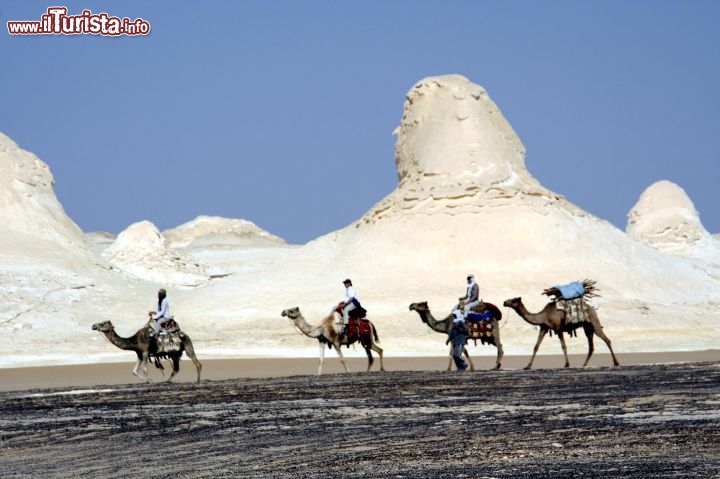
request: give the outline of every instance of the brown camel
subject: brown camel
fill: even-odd
[[[200,379],[202,366],[195,354],[191,338],[184,333],[180,332],[181,343],[180,350],[167,352],[157,350],[157,341],[150,338],[150,325],[140,329],[133,336],[126,338],[121,337],[117,334],[111,321],[104,321],[93,325],[91,330],[96,330],[104,334],[109,341],[120,349],[134,351],[138,359],[132,373],[146,382],[150,382],[148,375],[148,363],[150,358],[154,358],[156,365],[160,366],[159,359],[170,358],[173,364],[173,370],[168,382],[179,372],[179,364],[183,351],[190,357],[197,369],[197,383]],[[143,375],[139,371],[142,366]]]
[[[318,339],[320,348],[318,375],[322,373],[324,358],[325,346],[335,349],[346,372],[350,372],[341,350],[342,345],[348,346],[358,341],[365,350],[368,357],[368,364],[367,371],[369,372],[374,361],[371,350],[376,352],[379,356],[380,362],[380,370],[384,372],[383,357],[383,349],[376,344],[379,339],[375,326],[369,320],[370,332],[357,334],[349,334],[339,335],[336,326],[340,326],[335,320],[335,311],[331,312],[318,326],[311,326],[302,315],[298,307],[282,310],[281,316],[289,318],[302,333],[309,337]]]
[[[504,301],[504,306],[512,308],[527,322],[540,327],[539,335],[533,351],[532,357],[529,363],[524,369],[528,370],[532,368],[533,362],[543,339],[549,331],[553,331],[558,335],[565,358],[565,367],[569,367],[569,363],[564,333],[569,333],[582,326],[588,339],[588,353],[583,368],[587,365],[594,351],[593,339],[596,334],[606,343],[612,356],[614,366],[620,366],[612,348],[610,339],[604,333],[596,311],[591,305],[586,305],[588,321],[570,323],[566,322],[566,314],[564,310],[558,308],[555,302],[548,303],[541,312],[533,314],[528,311],[523,304],[522,298],[518,297]]]
[[[452,314],[440,320],[435,319],[431,313],[427,302],[410,303],[409,310],[414,310],[419,314],[422,321],[429,326],[432,330],[440,333],[447,334],[452,324],[453,316]],[[490,321],[492,336],[479,337],[479,329],[469,330],[468,339],[481,339],[482,342],[487,342],[497,347],[497,353],[496,364],[494,368],[496,370],[501,368],[501,363],[504,353],[500,337],[500,331],[498,325],[499,310]],[[462,353],[467,357],[471,370],[474,370],[474,365],[465,346]],[[451,345],[449,363],[446,371],[450,371],[452,367],[452,347]]]

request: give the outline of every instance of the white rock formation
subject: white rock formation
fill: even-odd
[[[577,214],[583,213],[560,196],[542,187],[529,173],[525,165],[525,149],[515,132],[483,88],[458,75],[427,78],[415,84],[407,94],[401,124],[394,132],[397,136],[395,156],[399,181],[398,188],[364,216],[360,223],[374,223],[381,218],[394,215],[477,213],[486,209],[489,201],[499,205],[512,203],[516,199],[534,202],[539,205],[562,204],[564,208]]]
[[[426,78],[414,85],[407,95],[401,124],[396,130],[397,138],[395,157],[401,187],[406,182],[424,182],[426,186],[464,184],[471,183],[485,187],[508,185],[537,187],[538,183],[530,176],[525,167],[525,149],[512,128],[483,88],[458,75]]]
[[[167,230],[162,233],[169,247],[173,248],[212,249],[243,248],[280,246],[287,244],[284,240],[258,227],[252,222],[245,220],[206,216],[198,216],[198,217],[173,229]]]
[[[3,228],[0,234],[0,255],[21,255],[28,253],[34,257],[53,256],[53,251],[59,247],[77,253],[84,245],[84,236],[79,227],[66,215],[62,205],[58,202],[53,189],[54,180],[48,166],[31,153],[22,149],[13,141],[0,132],[0,222]]]
[[[113,244],[103,251],[102,255],[113,265],[124,271],[137,277],[163,284],[186,286],[197,286],[205,283],[210,279],[205,273],[202,266],[189,256],[167,247],[164,238],[156,227],[150,221],[141,221],[130,226],[118,235]]]
[[[663,180],[655,183],[646,189],[628,215],[627,233],[633,238],[648,244],[659,250],[695,259],[705,260],[720,267],[720,248],[715,240],[703,225],[692,201],[681,187],[669,181]]]

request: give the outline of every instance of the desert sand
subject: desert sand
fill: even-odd
[[[0,368],[0,391],[15,391],[52,388],[72,388],[139,383],[143,382],[131,374],[135,361],[125,362],[16,368]],[[269,378],[316,374],[318,362],[316,358],[272,358],[218,359],[204,360],[200,357],[203,366],[202,380],[218,381],[239,378]],[[650,353],[622,353],[617,355],[622,366],[662,364],[681,362],[720,361],[720,350]],[[386,371],[445,371],[448,364],[448,357],[388,357],[384,360]],[[559,355],[546,355],[538,354],[533,369],[560,368],[563,364],[563,357]],[[181,369],[173,382],[194,382],[196,378],[195,367],[185,356],[181,362]],[[322,374],[342,373],[342,366],[333,352],[327,352]],[[529,360],[528,356],[506,356],[503,361],[503,370],[523,369]],[[495,357],[490,355],[475,355],[470,351],[477,371],[488,370],[494,367]],[[609,354],[595,353],[587,367],[611,366],[612,362]],[[351,372],[364,372],[367,366],[366,358],[347,358]],[[151,379],[155,382],[163,382],[171,368],[167,366],[165,373],[151,365],[149,370]],[[569,355],[571,367],[580,367],[586,355]],[[379,362],[376,358],[372,371],[379,371]]]

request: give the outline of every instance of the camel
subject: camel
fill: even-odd
[[[372,334],[344,335],[340,336],[335,327],[335,316],[336,311],[331,312],[319,325],[315,326],[310,325],[302,315],[298,307],[282,310],[281,316],[288,317],[299,330],[308,337],[318,339],[320,350],[318,371],[317,374],[321,376],[324,359],[325,346],[335,349],[346,372],[350,372],[340,347],[344,345],[348,346],[359,340],[368,357],[368,365],[366,373],[370,371],[374,360],[370,350],[374,351],[379,355],[380,363],[380,370],[384,372],[383,357],[383,349],[376,344],[379,340],[375,326],[368,320]]]
[[[200,379],[202,366],[195,354],[192,342],[189,336],[182,332],[180,334],[181,346],[179,351],[163,352],[157,352],[157,342],[150,339],[150,325],[140,329],[133,336],[126,338],[117,335],[111,320],[93,324],[92,330],[96,330],[104,334],[107,339],[118,348],[135,352],[138,358],[132,373],[146,382],[150,382],[148,375],[148,362],[151,357],[155,358],[156,365],[160,366],[159,360],[168,357],[173,361],[173,371],[167,381],[170,382],[179,370],[179,365],[183,350],[190,357],[197,369],[197,383]],[[141,366],[143,374],[139,374]]]
[[[616,368],[619,364],[612,348],[610,339],[604,333],[596,311],[591,305],[586,305],[589,321],[573,323],[567,323],[565,311],[558,308],[555,302],[549,302],[540,313],[530,313],[523,304],[521,297],[505,300],[504,306],[514,309],[526,322],[540,327],[539,335],[533,351],[532,357],[529,363],[524,369],[530,370],[541,343],[548,331],[553,331],[557,334],[561,344],[565,359],[565,367],[569,367],[569,363],[564,335],[565,331],[569,333],[582,326],[588,339],[588,353],[583,368],[587,365],[594,351],[593,339],[596,334],[606,343],[612,356],[613,364]]]
[[[432,330],[440,333],[447,334],[453,319],[453,315],[451,314],[440,320],[435,319],[431,313],[427,302],[410,303],[409,309],[417,312],[420,316],[421,320],[429,326]],[[501,368],[501,363],[504,353],[500,337],[500,331],[498,325],[498,312],[489,323],[492,325],[492,336],[483,339],[497,347],[496,366],[492,369],[497,370]],[[469,361],[471,371],[475,370],[474,365],[468,352],[467,348],[463,348],[463,353]],[[446,371],[450,371],[452,367],[452,346],[450,349],[450,356],[448,366]],[[471,331],[467,339],[478,339],[478,336],[473,336]]]

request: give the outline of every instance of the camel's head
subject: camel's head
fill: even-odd
[[[101,332],[107,332],[113,330],[114,328],[113,324],[109,321],[103,321],[105,322],[96,323],[92,325],[92,330],[95,330]]]
[[[418,303],[413,303],[409,305],[409,310],[412,311],[424,312],[429,311],[428,303],[426,302],[416,302]]]
[[[429,308],[427,302],[416,302],[418,303],[413,303],[409,305],[409,310],[418,312],[423,323],[427,324],[428,318],[427,320],[427,315],[429,312]]]
[[[522,301],[520,297],[515,297],[517,298],[508,299],[504,301],[503,305],[506,307],[514,308],[518,308],[521,305]]]
[[[281,316],[286,317],[287,317],[292,320],[294,320],[300,317],[301,315],[299,308],[300,307],[296,307],[292,308],[286,309],[282,311]]]

